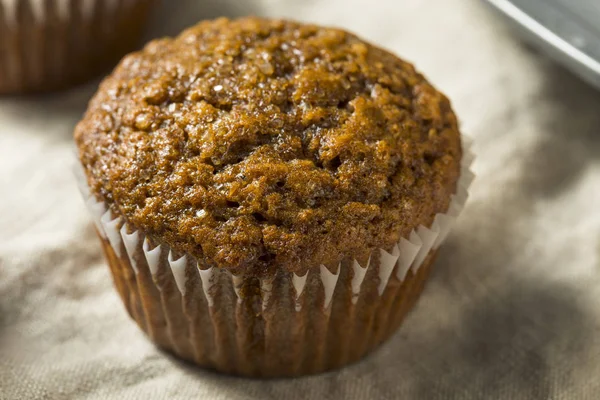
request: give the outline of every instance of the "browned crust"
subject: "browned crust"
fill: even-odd
[[[375,248],[389,248],[419,225],[430,226],[436,213],[445,212],[458,179],[461,155],[460,138],[456,118],[446,97],[431,86],[409,63],[344,31],[286,21],[248,18],[231,21],[225,19],[203,22],[174,38],[150,42],[143,51],[128,55],[102,85],[74,134],[92,194],[142,232],[178,251],[193,255],[201,264],[257,276],[271,276],[281,270],[303,273],[322,264],[333,267],[345,256],[363,259]]]

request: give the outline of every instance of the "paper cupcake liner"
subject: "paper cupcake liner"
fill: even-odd
[[[33,92],[57,89],[83,82],[110,67],[121,57],[136,46],[156,0],[0,0],[0,54],[0,93],[18,93]]]
[[[324,266],[310,270],[303,276],[281,271],[272,277],[262,279],[233,275],[225,269],[212,268],[204,269],[189,255],[177,256],[168,245],[158,243],[131,226],[91,195],[80,167],[76,173],[87,206],[92,215],[118,291],[130,315],[155,343],[187,360],[227,373],[261,377],[294,376],[321,372],[358,360],[385,340],[396,330],[421,293],[439,246],[448,235],[468,196],[468,189],[475,176],[469,168],[474,158],[468,143],[464,143],[460,179],[447,212],[436,215],[430,227],[420,226],[398,242],[390,251],[378,248],[364,265],[349,257],[344,258],[333,272]]]

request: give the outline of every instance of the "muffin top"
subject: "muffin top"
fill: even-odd
[[[309,267],[337,265],[345,256],[364,262],[374,248],[388,249],[421,223],[429,227],[435,214],[446,211],[460,173],[461,144],[457,121],[447,98],[433,87],[409,63],[342,30],[277,20],[245,18],[236,20],[221,19],[202,22],[174,38],[156,40],[124,58],[111,75],[104,80],[75,131],[79,154],[92,192],[133,227],[180,252],[192,254],[203,267],[213,266],[258,276],[281,269],[303,274]]]

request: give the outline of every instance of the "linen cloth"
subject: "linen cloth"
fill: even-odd
[[[98,82],[65,93],[36,97],[0,98],[0,399],[469,399],[600,399],[600,93],[522,44],[499,18],[478,0],[305,0],[271,0],[209,1],[169,1],[157,17],[152,35],[171,34],[202,18],[251,14],[286,17],[347,28],[415,63],[418,69],[451,98],[465,133],[474,138],[476,180],[467,206],[442,250],[422,298],[396,335],[376,352],[355,365],[323,375],[299,379],[262,381],[224,376],[187,365],[157,350],[128,317],[114,289],[90,221],[72,177],[72,132]]]

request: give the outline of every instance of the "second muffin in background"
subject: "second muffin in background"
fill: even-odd
[[[246,18],[203,22],[172,39],[153,41],[141,51],[127,56],[101,86],[75,132],[82,168],[82,185],[119,292],[131,316],[158,345],[199,364],[225,372],[251,376],[291,376],[321,372],[359,359],[391,335],[419,296],[437,251],[466,199],[466,190],[471,179],[455,116],[447,98],[431,86],[410,64],[344,31],[286,21]]]
[[[108,70],[124,55],[138,46],[151,11],[159,0],[0,0],[0,94],[19,94],[63,89],[86,81]]]

